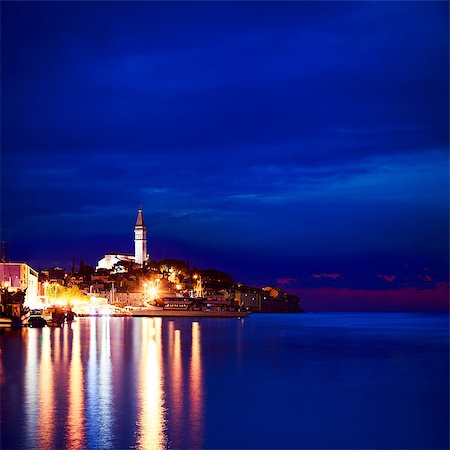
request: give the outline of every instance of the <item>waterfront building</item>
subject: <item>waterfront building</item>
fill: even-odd
[[[112,270],[116,273],[125,272],[125,266],[130,263],[139,264],[141,267],[149,258],[147,248],[146,227],[144,221],[142,209],[139,209],[134,231],[135,239],[135,254],[111,253],[105,254],[104,258],[98,261],[96,269],[103,269]]]
[[[0,273],[1,287],[11,292],[16,292],[20,290],[26,290],[25,299],[25,305],[31,305],[37,303],[38,289],[38,273],[25,263],[17,262],[0,262]]]
[[[241,286],[235,293],[235,300],[240,307],[247,309],[254,312],[261,311],[262,307],[262,301],[267,299],[270,296],[260,289],[245,286]]]
[[[235,292],[235,300],[241,308],[243,308],[253,312],[302,312],[299,297],[285,293],[279,288],[271,287],[267,287],[260,289],[241,285]]]
[[[114,297],[113,302],[122,306],[129,306],[142,307],[143,303],[144,297],[141,291],[135,292],[130,292],[114,292]]]

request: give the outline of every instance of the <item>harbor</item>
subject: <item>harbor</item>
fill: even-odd
[[[203,269],[192,267],[185,261],[164,258],[159,260],[150,258],[147,247],[147,228],[145,224],[143,210],[139,208],[134,228],[134,254],[108,253],[99,260],[95,268],[80,261],[77,269],[73,260],[70,272],[61,267],[53,267],[36,271],[26,263],[7,261],[5,245],[3,241],[0,268],[0,327],[41,326],[59,327],[67,318],[67,314],[82,317],[90,316],[135,317],[185,317],[244,318],[254,312],[302,312],[299,297],[289,294],[279,286],[254,287],[234,280],[230,275],[215,269]]]
[[[449,254],[449,104],[450,1],[24,1],[0,0],[1,23],[0,294],[0,450],[450,450]]]
[[[23,295],[20,291],[13,296],[4,291],[2,299],[2,311],[6,311],[0,315],[0,328],[18,328],[27,326],[37,328],[46,326],[51,327],[61,327],[65,323],[69,324],[78,317],[181,317],[238,318],[248,318],[248,312],[244,311],[231,310],[221,307],[213,306],[202,299],[168,300],[164,306],[128,307],[122,308],[111,306],[93,306],[80,308],[74,307],[64,308],[52,306],[45,308],[31,310],[23,305]]]

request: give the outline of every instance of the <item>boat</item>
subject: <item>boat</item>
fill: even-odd
[[[41,328],[46,326],[47,325],[47,321],[42,317],[41,312],[35,311],[31,311],[31,314],[28,320],[28,326],[34,328]]]
[[[221,318],[246,318],[248,315],[248,313],[244,311],[222,311],[200,310],[178,310],[172,309],[172,310],[160,308],[158,310],[146,308],[140,308],[131,312],[131,316],[138,317],[198,317]]]
[[[179,297],[163,298],[163,306],[130,307],[126,307],[132,316],[141,317],[204,317],[227,318],[244,318],[248,316],[248,312],[238,310],[225,302],[213,302],[203,298]]]
[[[25,290],[10,291],[3,287],[0,291],[0,328],[21,327],[27,325],[30,316],[30,312],[28,308],[24,306],[25,296]]]
[[[65,319],[65,315],[61,308],[57,308],[57,307],[52,306],[48,308],[46,308],[43,312],[42,317],[46,320],[47,326],[52,327],[59,327],[63,324]]]
[[[48,327],[61,327],[63,324],[64,322],[65,321],[60,319],[54,318],[50,319],[49,318],[46,322]]]
[[[13,323],[13,322],[12,318],[4,316],[0,316],[0,328],[11,328]]]
[[[72,310],[68,310],[65,315],[65,318],[68,323],[69,323],[75,320],[75,314]]]

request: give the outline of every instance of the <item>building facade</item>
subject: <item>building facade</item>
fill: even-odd
[[[115,273],[125,272],[125,269],[120,267],[120,263],[133,263],[142,266],[149,258],[147,250],[147,236],[146,227],[144,221],[142,209],[139,209],[134,231],[135,239],[134,238],[135,247],[135,251],[134,255],[130,254],[112,253],[106,254],[97,264],[96,269],[101,269],[114,270]],[[117,264],[116,268],[113,267]]]
[[[145,225],[143,216],[142,209],[138,209],[138,215],[134,231],[135,235],[135,263],[141,265],[148,259],[147,250],[146,225]]]
[[[26,289],[25,300],[25,305],[32,305],[37,302],[38,290],[38,273],[25,263],[15,262],[0,262],[0,273],[1,287],[13,292]]]
[[[130,263],[134,263],[135,259],[135,255],[128,254],[108,253],[100,260],[98,262],[96,269],[103,269],[112,270],[116,264],[120,264],[121,262]],[[115,272],[119,273],[126,271],[117,266]]]

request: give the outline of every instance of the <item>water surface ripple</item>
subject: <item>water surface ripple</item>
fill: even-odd
[[[263,449],[448,449],[449,396],[448,316],[436,314],[366,313],[319,313],[298,315],[253,314],[247,319],[82,318],[60,329],[3,330],[0,341],[1,409],[1,448],[142,449],[184,448]]]

